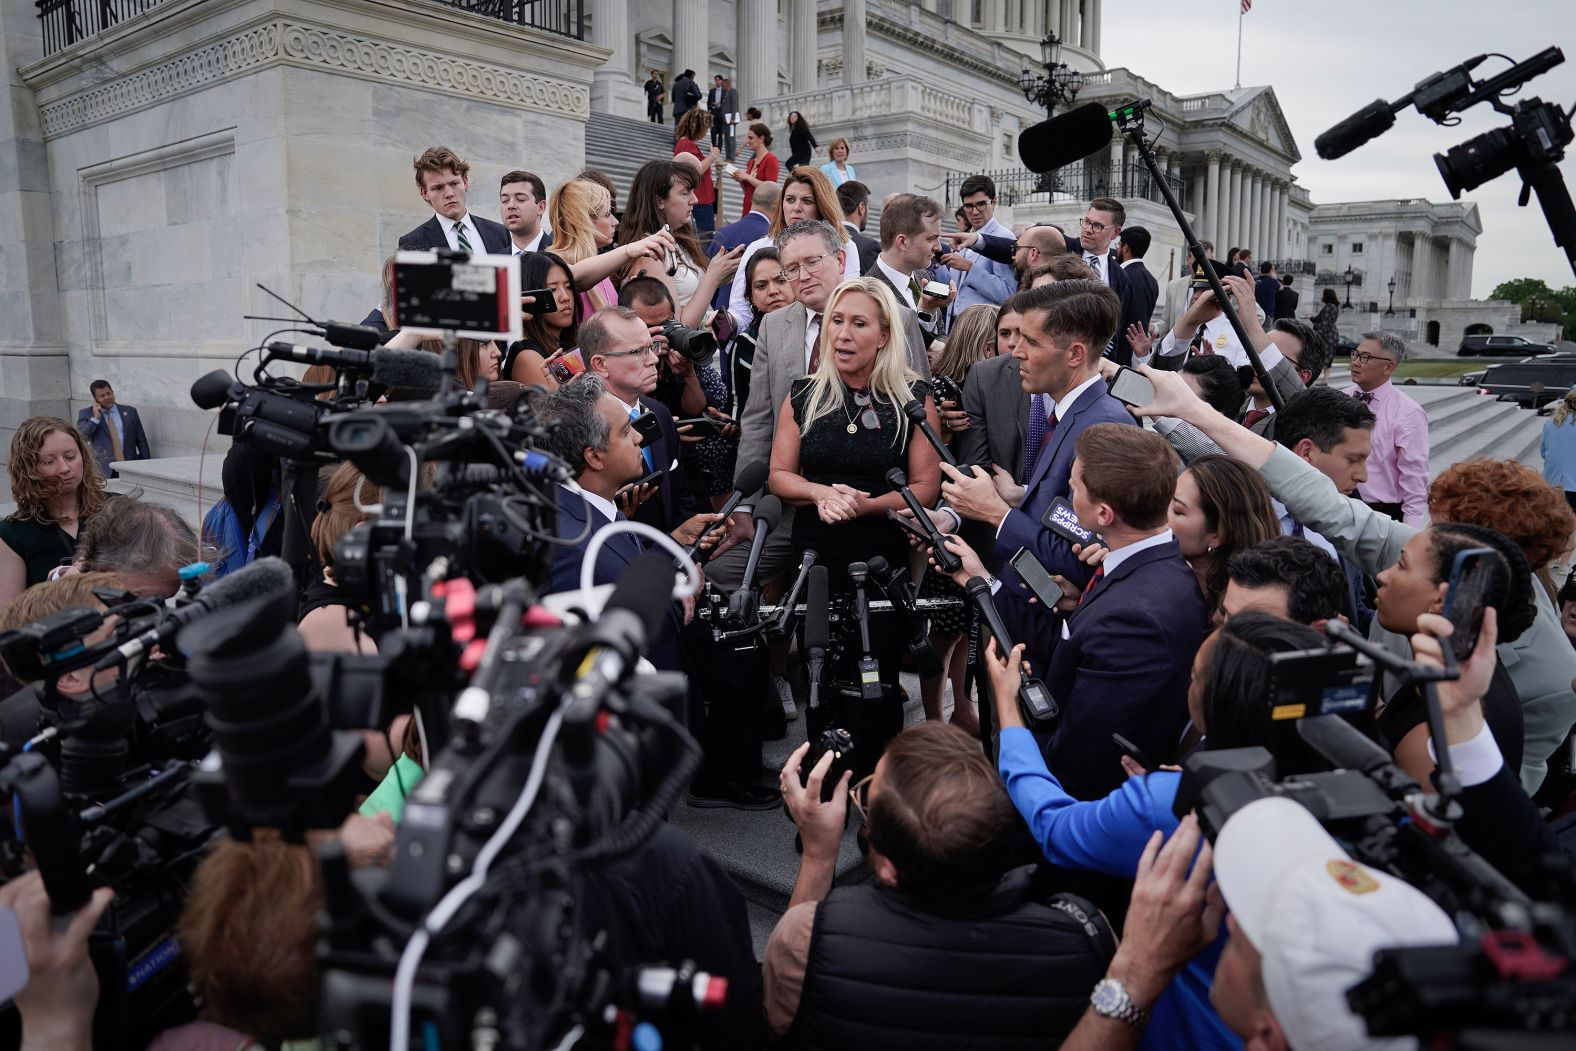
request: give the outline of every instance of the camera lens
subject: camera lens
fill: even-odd
[[[1507,172],[1516,162],[1516,137],[1512,128],[1500,128],[1489,131],[1434,157],[1438,169],[1453,199]]]

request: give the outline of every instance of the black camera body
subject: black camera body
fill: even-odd
[[[693,363],[702,364],[710,360],[716,352],[717,344],[716,336],[708,329],[691,329],[674,320],[669,320],[660,326],[661,334],[671,348]]]

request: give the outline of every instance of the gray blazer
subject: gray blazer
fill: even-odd
[[[989,466],[996,463],[1009,471],[1017,484],[1024,484],[1023,472],[1027,434],[1028,398],[1021,384],[1017,360],[1010,355],[1001,355],[978,362],[971,368],[964,384],[962,406],[970,421],[970,426],[956,437],[959,463]]]
[[[750,395],[741,419],[741,434],[736,462],[739,470],[755,460],[769,462],[777,417],[793,381],[806,375],[804,349],[808,312],[803,304],[797,302],[766,316],[760,327],[751,372]],[[913,311],[900,307],[903,314],[904,343],[910,369],[928,382],[931,374],[916,316]]]
[[[1534,624],[1517,641],[1497,646],[1497,654],[1515,686],[1522,703],[1525,741],[1520,779],[1528,794],[1536,791],[1546,776],[1548,759],[1566,739],[1576,718],[1576,695],[1570,686],[1576,675],[1576,654],[1563,633],[1557,611],[1541,585],[1533,584],[1538,612]],[[1296,520],[1323,535],[1371,576],[1397,562],[1403,546],[1420,530],[1378,513],[1359,500],[1342,496],[1321,472],[1285,448],[1278,446],[1260,472],[1272,491]],[[1377,617],[1369,635],[1396,637],[1378,627]]]

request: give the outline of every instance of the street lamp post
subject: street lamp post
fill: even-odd
[[[1394,276],[1389,279],[1387,286],[1389,294],[1389,305],[1386,312],[1386,316],[1394,316],[1393,304],[1393,300],[1396,283]]]
[[[1027,101],[1044,106],[1048,120],[1052,116],[1056,103],[1071,103],[1081,90],[1083,79],[1081,73],[1060,61],[1061,42],[1054,32],[1050,32],[1040,41],[1045,74],[1038,76],[1025,67],[1021,72],[1017,82]],[[1054,172],[1046,172],[1041,175],[1036,191],[1054,192],[1060,189],[1060,181]]]
[[[1350,289],[1355,279],[1355,275],[1351,266],[1348,266],[1344,275],[1344,280],[1346,287],[1346,298],[1342,309],[1352,309],[1352,304],[1350,298]]]

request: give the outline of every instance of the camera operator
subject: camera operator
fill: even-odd
[[[9,959],[6,964],[8,971],[24,970],[28,981],[13,999],[22,1021],[20,1051],[91,1051],[94,1008],[99,994],[99,981],[88,955],[88,939],[100,917],[115,896],[109,888],[99,888],[82,908],[69,917],[54,917],[41,875],[32,871],[0,886],[0,914],[13,913],[25,953],[25,961]]]
[[[139,597],[164,599],[174,595],[180,588],[179,570],[190,563],[212,560],[200,544],[193,530],[172,507],[127,496],[112,496],[102,511],[89,522],[80,537],[73,571],[115,573],[123,587]]]
[[[1172,807],[1182,778],[1179,770],[1161,770],[1129,778],[1106,797],[1080,803],[1047,768],[1033,737],[1024,727],[1017,700],[1022,645],[1004,662],[992,639],[986,651],[1000,734],[999,772],[1010,796],[1046,857],[1053,865],[1131,878],[1145,845],[1155,831],[1170,835],[1178,826]],[[1323,639],[1314,629],[1262,613],[1248,612],[1232,619],[1207,638],[1194,657],[1187,701],[1191,719],[1206,748],[1265,747],[1274,755],[1282,775],[1328,769],[1329,763],[1303,743],[1290,723],[1272,723],[1266,699],[1271,680],[1270,654],[1320,647]],[[1204,1000],[1218,952],[1211,952],[1187,965],[1187,977],[1169,987],[1154,1005],[1150,1047],[1235,1047]]]
[[[1090,904],[1065,894],[1046,898],[1034,892],[1028,868],[1012,868],[1012,805],[975,740],[956,726],[926,721],[907,728],[891,741],[872,775],[849,789],[850,771],[843,774],[826,802],[821,791],[833,756],[827,752],[801,785],[799,767],[809,744],[795,750],[781,772],[782,793],[803,840],[804,852],[790,905],[772,933],[763,961],[767,1023],[791,1047],[828,1049],[897,1046],[908,1048],[1021,1048],[1055,1046],[1076,1024],[1088,993],[1102,974],[1115,949],[1109,925]],[[831,884],[850,795],[866,826],[874,884],[832,889]]]
[[[1355,862],[1304,807],[1286,798],[1265,798],[1248,804],[1226,822],[1215,843],[1215,873],[1228,910],[1228,939],[1215,972],[1210,998],[1225,1023],[1251,1047],[1273,1051],[1313,1048],[1329,1051],[1416,1048],[1416,1039],[1375,1039],[1347,1001],[1345,991],[1372,972],[1374,954],[1378,949],[1412,945],[1455,945],[1459,936],[1449,916],[1421,892],[1399,878]]]
[[[1374,512],[1364,502],[1343,496],[1329,477],[1313,464],[1220,416],[1193,396],[1176,376],[1147,372],[1155,388],[1155,399],[1137,412],[1145,416],[1171,416],[1193,424],[1228,454],[1259,470],[1294,519],[1328,539],[1365,573],[1376,574],[1396,564],[1419,530]],[[1480,460],[1454,465],[1440,474],[1430,487],[1430,514],[1436,519],[1505,529],[1520,546],[1533,573],[1542,572],[1576,529],[1576,520],[1562,496],[1530,469],[1511,461]],[[1566,740],[1576,716],[1576,652],[1566,643],[1558,614],[1543,587],[1532,588],[1536,615],[1530,628],[1513,641],[1500,641],[1500,659],[1519,697],[1524,730],[1521,782],[1531,792],[1544,782],[1549,756]],[[1405,641],[1383,635],[1377,626],[1369,634],[1397,647]]]
[[[357,502],[369,507],[381,503],[382,489],[368,481],[354,465],[346,462],[331,470],[311,528],[311,538],[321,569],[318,579],[307,581],[298,615],[298,626],[305,646],[309,651],[377,654],[376,640],[349,620],[349,607],[344,601],[334,575],[335,547],[356,525],[375,516],[357,507]]]
[[[72,574],[36,585],[0,613],[0,632],[11,630],[69,609],[104,609],[104,605],[93,593],[96,588],[121,589],[119,577],[108,572]],[[43,681],[24,686],[0,702],[0,735],[6,745],[18,750],[41,729]],[[58,694],[69,698],[88,697],[114,683],[120,676],[119,664],[95,674],[90,665],[61,674],[54,685]],[[83,640],[84,645],[91,646],[111,636],[116,620],[110,616],[98,629]]]

